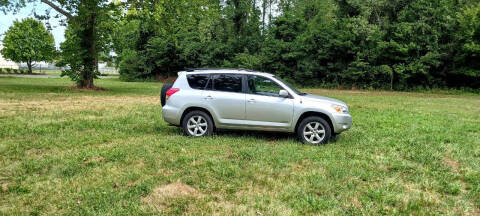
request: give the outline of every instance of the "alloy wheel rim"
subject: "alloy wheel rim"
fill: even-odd
[[[199,115],[195,115],[195,116],[190,117],[187,123],[187,128],[189,132],[192,136],[200,136],[204,135],[207,131],[208,125],[206,119]]]
[[[304,137],[309,143],[316,144],[322,142],[325,137],[325,129],[321,123],[319,122],[310,122],[304,127],[303,132]]]

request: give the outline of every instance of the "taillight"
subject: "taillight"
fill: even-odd
[[[166,100],[168,100],[170,96],[171,96],[177,92],[181,90],[178,88],[171,88],[167,90],[166,95]]]

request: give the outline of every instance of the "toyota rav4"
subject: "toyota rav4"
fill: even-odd
[[[163,119],[171,125],[181,126],[187,136],[193,136],[197,137],[210,135],[217,129],[231,129],[288,132],[296,133],[299,139],[304,143],[319,144],[327,143],[330,138],[350,128],[352,124],[352,118],[346,103],[336,99],[304,93],[299,91],[291,85],[276,76],[271,74],[241,69],[196,69],[179,72],[174,84],[163,84],[161,96]]]

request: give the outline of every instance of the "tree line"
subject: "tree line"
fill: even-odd
[[[143,79],[160,75],[167,76],[185,68],[206,67],[238,67],[270,72],[300,84],[365,88],[405,89],[419,87],[433,88],[456,87],[480,88],[480,5],[478,1],[458,0],[377,0],[373,1],[351,0],[232,0],[225,1],[209,0],[189,1],[185,0],[132,3],[114,30],[113,49],[118,55],[117,60],[122,80]]]
[[[100,0],[67,0],[57,1],[41,0],[65,16],[68,24],[65,41],[61,46],[60,64],[70,68],[63,74],[68,75],[82,87],[93,86],[93,79],[96,75],[95,64],[99,59],[113,60],[119,68],[121,79],[128,81],[149,79],[160,76],[174,76],[176,72],[187,68],[208,67],[248,68],[272,73],[299,84],[311,86],[320,86],[391,89],[399,90],[415,88],[480,88],[480,2],[476,0],[228,0],[139,0],[114,1]],[[0,2],[4,9],[19,8],[25,0],[17,1],[16,5],[12,1]]]

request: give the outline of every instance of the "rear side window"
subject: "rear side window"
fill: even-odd
[[[243,75],[235,74],[214,74],[213,76],[212,74],[213,82],[213,87],[212,89],[217,91],[236,92],[242,92],[242,79]]]
[[[194,74],[190,75],[187,75],[188,84],[189,84],[191,88],[195,89],[199,89],[203,90],[205,87],[207,83],[209,78],[209,74]]]

